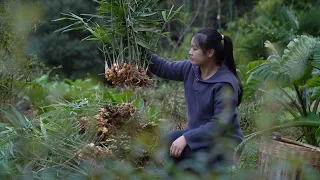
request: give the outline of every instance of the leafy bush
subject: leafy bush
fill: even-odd
[[[107,89],[91,79],[73,81],[66,79],[63,81],[50,81],[48,75],[43,75],[27,86],[24,92],[25,96],[30,102],[39,112],[37,117],[33,117],[27,118],[12,107],[10,112],[6,110],[2,112],[8,123],[0,123],[1,132],[0,155],[1,173],[2,177],[11,178],[28,176],[33,177],[43,177],[48,175],[60,178],[65,175],[70,177],[78,173],[77,177],[86,177],[90,171],[85,168],[92,168],[97,163],[103,163],[107,165],[123,161],[125,161],[137,167],[144,165],[149,159],[150,154],[157,144],[158,140],[153,138],[159,138],[157,134],[157,112],[154,107],[148,105],[141,99],[134,99],[132,95],[133,91],[128,90],[118,93],[116,89]],[[100,122],[99,119],[104,118],[100,108],[107,104],[115,107],[124,103],[130,103],[130,101],[137,111],[132,118],[127,118],[122,122],[113,117],[107,133],[107,143],[102,145],[100,130],[98,128]],[[82,131],[83,126],[85,126],[85,131]],[[24,143],[28,144],[26,147]]]
[[[274,99],[278,103],[283,106],[285,110],[290,116],[286,117],[284,122],[295,122],[299,121],[303,124],[308,125],[307,120],[311,121],[310,124],[314,124],[313,128],[309,127],[304,129],[305,142],[317,146],[319,143],[318,132],[320,132],[320,128],[316,124],[319,120],[319,113],[318,109],[320,100],[318,91],[319,85],[319,67],[320,39],[302,35],[290,42],[282,55],[276,50],[275,46],[268,41],[264,45],[270,49],[271,54],[267,60],[261,61],[256,61],[249,64],[250,69],[249,73],[249,77],[245,87],[245,96],[247,97],[258,91],[267,95]]]
[[[315,19],[320,15],[318,15],[320,6],[318,1],[311,0],[301,3],[299,1],[281,0],[271,0],[267,1],[259,1],[252,12],[246,14],[232,22],[226,30],[225,34],[229,34],[233,38],[234,44],[234,51],[238,64],[238,68],[245,74],[245,67],[249,62],[260,59],[267,58],[268,54],[263,45],[266,40],[273,42],[279,49],[284,49],[287,44],[296,37],[296,34],[307,34],[315,36],[319,35],[319,21]]]
[[[162,119],[166,125],[165,130],[179,129],[183,129],[187,120],[186,115],[186,110],[184,93],[184,89],[181,83],[173,82],[165,83],[161,84],[158,88],[152,89],[141,89],[135,92],[133,96],[139,98],[144,99],[146,104],[157,108],[158,113],[159,111],[158,117]]]
[[[255,120],[256,120],[258,114],[261,113],[263,107],[262,106],[262,100],[256,99],[255,100],[251,99],[247,99],[243,101],[238,108],[238,116],[240,121],[240,125],[242,130],[245,136],[246,135],[255,132],[257,129]]]
[[[7,0],[0,5],[0,100],[0,108],[7,108],[9,104],[16,104],[17,95],[23,90],[23,88],[38,71],[39,63],[36,62],[36,56],[32,54],[26,55],[23,48],[25,44],[25,40],[33,29],[33,25],[36,26],[39,18],[38,14],[40,10],[34,6],[37,1],[30,1],[26,4],[19,1]]]

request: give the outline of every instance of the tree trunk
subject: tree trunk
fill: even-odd
[[[209,5],[209,0],[205,0],[204,9],[204,14],[202,23],[202,27],[205,28],[207,23],[207,19],[208,13],[209,7],[208,9]]]
[[[217,0],[218,10],[217,20],[218,22],[218,29],[221,29],[221,0]]]

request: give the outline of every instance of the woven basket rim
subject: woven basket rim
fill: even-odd
[[[288,143],[275,140],[270,138],[262,137],[261,138],[261,139],[259,151],[260,153],[272,156],[279,158],[290,160],[298,160],[303,161],[304,164],[309,164],[315,166],[320,166],[320,153],[318,150],[306,147]]]
[[[287,145],[285,146],[289,145],[293,147],[297,147],[310,150],[313,152],[317,152],[317,150],[320,154],[320,147],[313,146],[313,148],[308,147],[295,144],[293,144],[285,142],[279,141],[271,138],[263,137],[262,135],[261,140],[273,141],[271,142],[281,144],[283,145]],[[280,138],[284,140],[288,140],[290,139],[284,138]],[[305,144],[307,145],[309,144],[303,143],[301,144]]]

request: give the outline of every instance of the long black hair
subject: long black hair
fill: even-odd
[[[220,65],[224,63],[227,67],[235,76],[238,80],[239,88],[240,88],[240,92],[238,96],[238,104],[236,105],[240,105],[241,101],[242,101],[243,89],[242,85],[237,72],[233,54],[233,45],[232,41],[230,37],[221,35],[216,29],[215,29],[205,28],[207,29],[202,29],[195,33],[193,37],[195,42],[204,52],[205,53],[210,50],[212,49],[215,51],[216,63],[218,65]],[[224,41],[224,44],[222,44],[222,41]]]

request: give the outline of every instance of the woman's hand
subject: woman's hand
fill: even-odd
[[[180,157],[182,152],[186,146],[187,144],[186,140],[184,136],[181,136],[175,140],[172,144],[170,148],[170,155],[174,157],[178,158]]]

